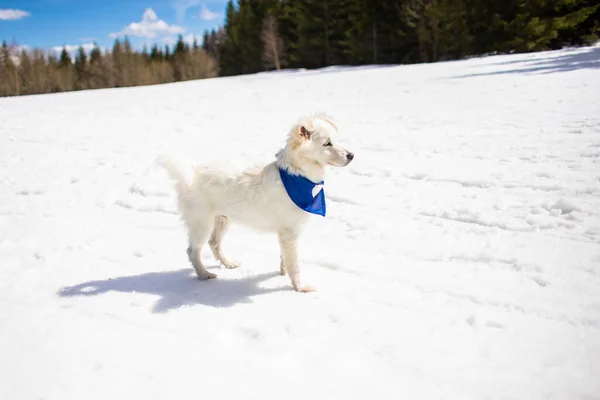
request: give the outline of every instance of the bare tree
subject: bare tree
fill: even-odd
[[[280,59],[283,52],[283,40],[279,34],[275,17],[271,15],[267,15],[263,21],[263,26],[261,34],[261,38],[263,43],[263,49],[262,58],[267,67],[275,66],[277,70],[281,70]]]
[[[82,47],[78,49],[74,64],[70,52],[63,48],[58,58],[56,52],[45,53],[40,49],[27,50],[22,47],[1,42],[0,47],[0,97],[59,92],[75,90],[131,86],[173,82],[175,78],[175,68],[179,68],[180,75],[179,80],[199,79],[217,76],[217,65],[215,59],[197,45],[191,48],[182,42],[182,47],[179,51],[171,53],[167,59],[157,46],[153,49],[153,54],[141,53],[132,48],[129,41],[115,41],[112,52],[109,50],[103,53],[96,45],[89,55]]]

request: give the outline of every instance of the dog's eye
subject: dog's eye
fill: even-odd
[[[328,141],[322,145],[327,147],[332,146],[332,144],[330,140],[326,140]]]

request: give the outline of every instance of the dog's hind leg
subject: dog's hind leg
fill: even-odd
[[[315,288],[308,286],[303,286],[300,284],[297,251],[297,232],[294,230],[283,228],[278,233],[281,250],[281,260],[280,269],[283,264],[283,271],[287,270],[289,276],[294,290],[301,292],[310,292],[315,291]]]
[[[222,263],[226,268],[232,269],[240,267],[239,263],[232,262],[226,259],[221,250],[221,245],[223,237],[228,229],[229,222],[226,216],[220,215],[215,217],[213,230],[211,236],[209,240],[209,244],[214,255],[216,259]]]
[[[187,249],[188,258],[195,270],[199,279],[202,280],[216,278],[216,274],[210,272],[206,270],[201,260],[201,251],[208,238],[212,226],[213,218],[201,218],[195,218],[193,225],[188,224],[189,236],[189,246]]]

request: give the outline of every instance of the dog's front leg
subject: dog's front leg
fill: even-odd
[[[300,284],[297,251],[297,244],[298,232],[292,229],[282,228],[278,233],[281,250],[281,259],[283,266],[282,270],[287,271],[294,289],[299,292],[310,292],[315,291],[315,288],[308,286],[303,286]]]
[[[283,256],[280,256],[280,275],[284,276],[286,274],[286,270],[285,265],[283,261]]]

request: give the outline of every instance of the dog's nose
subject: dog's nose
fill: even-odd
[[[346,158],[350,161],[354,158],[354,154],[350,152],[348,152],[346,157],[348,157]]]

